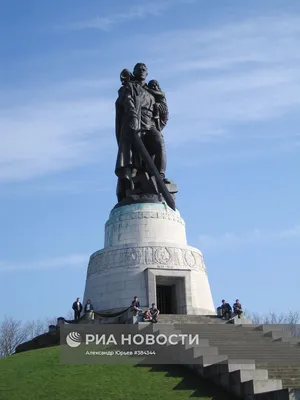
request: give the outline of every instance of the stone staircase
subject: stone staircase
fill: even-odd
[[[159,323],[162,324],[225,324],[226,321],[224,321],[218,317],[214,315],[210,316],[198,315],[194,315],[174,314],[160,314],[159,317]]]
[[[174,332],[198,334],[201,339],[201,346],[184,347],[182,352],[175,355],[179,363],[186,359],[187,352],[195,358],[194,364],[188,363],[188,367],[193,369],[201,376],[209,379],[239,398],[261,400],[277,400],[300,399],[300,347],[297,339],[292,338],[290,333],[281,325],[244,325],[242,319],[231,324],[213,316],[161,315],[158,324],[154,324],[153,329],[158,333]]]
[[[300,388],[300,366],[286,365],[287,366],[281,365],[274,366],[276,365],[257,364],[257,367],[260,368],[264,369],[264,368],[268,370],[268,376],[273,379],[281,379],[283,388]]]

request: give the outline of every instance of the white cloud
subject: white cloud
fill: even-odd
[[[0,261],[0,273],[3,272],[26,271],[31,270],[45,270],[61,268],[86,268],[89,259],[89,255],[85,254],[72,254],[66,256],[38,261],[29,262],[21,263],[15,263]]]
[[[172,146],[174,152],[183,143],[192,141],[196,147],[196,141],[220,141],[234,136],[243,137],[243,124],[247,124],[247,132],[259,141],[261,135],[267,151],[270,147],[268,142],[282,138],[290,143],[275,143],[275,147],[284,149],[298,142],[288,127],[279,132],[275,123],[291,112],[299,122],[298,111],[300,103],[300,59],[298,48],[300,37],[300,17],[284,15],[280,17],[258,18],[219,26],[215,28],[192,30],[182,30],[147,36],[123,37],[131,42],[132,48],[139,49],[139,59],[150,63],[149,76],[159,80],[167,94],[170,110],[170,121],[166,131],[169,150]],[[98,61],[93,54],[91,63],[99,63],[99,77],[106,79],[85,79],[88,74],[84,69],[79,80],[43,86],[38,94],[34,89],[16,93],[0,93],[0,104],[6,104],[0,111],[0,181],[30,179],[99,160],[105,162],[108,150],[115,153],[114,122],[114,102],[120,78],[100,70],[104,55],[102,51]],[[128,16],[142,16],[155,11],[148,5],[144,8],[128,11]],[[251,131],[249,127],[262,121],[271,123],[271,128],[262,132],[255,128]],[[109,52],[117,52],[121,45],[117,41],[116,45],[108,44]],[[89,65],[89,52],[86,57],[86,64]],[[256,146],[263,155],[262,146]]]
[[[297,49],[300,38],[300,18],[296,16],[284,16],[280,18],[274,17],[257,18],[211,29],[164,33],[155,38],[148,57],[160,57],[164,47],[164,60],[156,68],[158,78],[163,82],[167,78],[171,84],[167,92],[172,114],[170,121],[172,136],[179,140],[193,139],[221,129],[234,131],[233,125],[277,119],[289,112],[297,113],[300,103],[300,56]],[[185,134],[181,135],[187,120],[192,122],[194,129],[185,129]],[[166,72],[159,78],[160,69]],[[272,132],[267,133],[272,139]],[[171,81],[176,81],[176,87]],[[284,130],[283,135],[288,134]]]
[[[179,3],[192,3],[192,1],[176,0],[159,0],[161,1],[154,0],[150,1],[146,0],[140,0],[137,4],[127,7],[127,9],[122,12],[117,12],[113,14],[102,17],[98,17],[83,21],[76,22],[68,24],[67,29],[72,30],[98,29],[100,30],[107,31],[114,27],[115,25],[134,20],[139,19],[150,17],[156,17],[161,16],[162,12],[175,5]]]
[[[224,152],[222,149],[222,145],[218,146],[218,150],[215,150],[215,157],[211,157],[203,155],[202,157],[192,158],[188,155],[182,155],[181,163],[181,167],[188,168],[198,168],[204,165],[207,166],[218,164],[239,164],[261,160],[266,160],[269,158],[279,157],[283,155],[285,156],[289,154],[298,153],[300,145],[300,141],[296,139],[296,141],[292,134],[291,137],[287,137],[286,140],[274,140],[274,143],[268,143],[257,148],[248,148],[245,146],[237,152],[235,148],[229,151]],[[204,137],[202,141],[207,140],[216,141],[216,136],[210,135],[210,137]],[[224,138],[225,132],[223,135],[223,140]]]
[[[296,225],[294,228],[284,229],[280,231],[274,232],[263,232],[260,230],[256,229],[249,233],[248,234],[238,235],[231,233],[226,233],[218,237],[206,235],[201,235],[198,242],[201,250],[209,250],[213,251],[231,249],[236,249],[248,245],[271,242],[290,239],[300,238],[300,225]]]
[[[21,106],[0,112],[0,181],[8,180],[23,179],[44,175],[46,173],[58,171],[99,159],[99,153],[104,153],[107,145],[107,138],[113,129],[114,119],[114,106],[113,101],[99,98],[71,99],[60,101],[46,101],[26,106]]]

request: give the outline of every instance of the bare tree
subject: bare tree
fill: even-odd
[[[27,340],[30,340],[37,336],[47,332],[48,328],[46,325],[45,321],[41,320],[38,320],[34,321],[30,321],[24,324],[24,330],[26,331],[27,335]]]
[[[251,319],[254,324],[282,324],[286,325],[291,332],[293,336],[300,336],[300,312],[296,311],[296,312],[289,311],[287,314],[280,313],[282,314],[277,314],[272,311],[267,314],[261,315],[257,313],[247,313],[247,317]]]
[[[270,312],[269,314],[265,315],[263,324],[285,324],[286,317],[284,314],[280,314],[278,315],[274,312]]]
[[[300,324],[299,326],[300,320],[300,312],[298,311],[294,312],[290,311],[287,315],[285,321],[285,323],[289,324],[291,326],[291,330],[292,336],[299,337],[300,337]]]
[[[73,320],[74,318],[74,311],[73,310],[69,310],[66,317],[66,320]]]
[[[48,332],[49,326],[57,324],[57,317],[48,317],[43,320],[41,319],[29,321],[24,323],[21,321],[17,320],[10,316],[5,316],[3,321],[0,324],[0,357],[5,357],[15,352],[16,347],[20,344],[30,340],[44,333]],[[71,309],[67,315],[66,320],[73,320],[74,315]]]
[[[9,355],[14,353],[16,347],[20,344],[27,340],[28,330],[23,326],[22,321],[17,320],[12,317],[5,316],[4,320],[0,325],[0,356],[5,357]]]
[[[252,323],[255,324],[262,324],[262,316],[257,313],[248,313],[246,317],[250,319],[251,319]]]
[[[54,317],[47,317],[45,321],[47,328],[51,325],[56,325],[57,323],[57,317],[53,316]]]

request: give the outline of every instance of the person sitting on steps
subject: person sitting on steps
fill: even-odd
[[[147,309],[144,314],[143,317],[143,321],[146,322],[151,322],[152,320],[152,316],[150,310],[151,309]]]
[[[222,315],[222,319],[224,319],[228,320],[232,318],[232,308],[229,303],[227,303],[223,298],[221,307]]]
[[[236,302],[233,304],[233,308],[234,314],[238,316],[238,318],[241,318],[241,316],[243,313],[242,306],[240,302],[239,303],[239,299],[236,299]]]
[[[157,323],[158,316],[160,312],[157,308],[155,304],[156,303],[152,303],[152,307],[150,308],[150,312],[152,317],[152,321],[153,323]]]

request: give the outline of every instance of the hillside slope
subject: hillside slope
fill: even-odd
[[[58,347],[35,350],[14,355],[4,359],[0,359],[0,400],[111,400],[137,400],[141,399],[182,400],[190,398],[197,398],[203,400],[232,400],[232,396],[227,394],[204,381],[187,369],[181,366],[171,365],[164,366],[142,367],[130,365],[66,365],[60,364]]]

